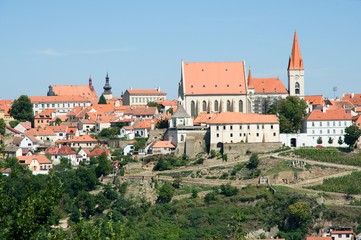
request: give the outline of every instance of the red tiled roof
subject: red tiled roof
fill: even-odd
[[[46,128],[56,133],[59,132],[66,132],[66,131],[68,127],[64,125],[59,125],[61,126],[47,126]]]
[[[2,105],[4,106],[0,106],[0,111],[1,109],[4,113],[4,115],[9,115],[9,111],[11,107],[12,106],[8,106]]]
[[[153,146],[153,148],[175,148],[175,146],[170,142],[172,141],[157,141]]]
[[[73,152],[69,146],[63,146],[59,147],[55,146],[53,146],[51,147],[47,149],[46,148],[46,153],[52,155],[72,155],[77,154],[74,151]]]
[[[124,113],[126,115],[144,116],[151,116],[157,113],[157,108],[155,107],[151,107],[137,106],[127,107]]]
[[[215,114],[205,113],[204,112],[200,113],[193,121],[194,126],[195,125],[199,125],[203,123],[207,123],[211,120],[216,116]]]
[[[344,94],[342,100],[347,100],[349,101],[353,104],[359,106],[361,106],[361,94]]]
[[[26,133],[27,135],[40,136],[45,136],[56,135],[52,129],[47,127],[48,128],[42,128],[38,127],[40,128],[33,128],[27,131]]]
[[[85,135],[81,136],[74,136],[72,140],[70,141],[75,142],[97,142],[97,140],[89,135]]]
[[[324,100],[322,95],[311,95],[309,96],[305,96],[304,99],[308,104],[313,105],[323,105],[324,101]]]
[[[255,93],[271,93],[282,94],[286,94],[288,93],[286,89],[280,79],[276,78],[251,78],[250,80],[253,87]],[[249,88],[251,88],[250,85]]]
[[[335,231],[331,231],[331,235],[338,234],[353,234],[355,233],[351,230],[333,230]]]
[[[160,91],[157,90],[159,89],[130,89],[126,90],[131,95],[166,95],[166,92]]]
[[[232,124],[257,123],[278,123],[278,119],[276,115],[268,115],[253,113],[232,112],[220,112],[222,113],[217,113],[216,116],[208,121],[209,124]]]
[[[94,88],[89,87],[89,85],[51,85],[53,92],[58,96],[80,96],[88,98],[86,99],[93,98],[97,98],[96,92],[95,92]]]
[[[295,31],[294,34],[294,38],[293,43],[291,56],[289,60],[288,70],[298,69],[303,70],[304,68],[303,61],[298,41],[297,33]]]
[[[104,153],[106,153],[107,156],[109,153],[109,151],[107,150],[105,150],[101,148],[96,148],[88,154],[89,157],[94,156],[99,156]]]
[[[331,236],[315,237],[309,236],[311,237],[306,237],[306,240],[332,240],[332,237]]]
[[[6,105],[11,106],[12,104],[12,100],[0,100],[0,105]]]
[[[344,109],[328,110],[327,110],[324,112],[321,110],[316,109],[318,110],[313,110],[305,119],[305,120],[310,121],[316,121],[335,120],[352,120],[352,118],[351,113],[347,113]]]
[[[40,103],[57,102],[91,102],[88,99],[80,96],[30,96],[29,99],[30,99],[32,103]]]
[[[224,94],[246,94],[246,90],[245,69],[244,62],[184,62],[182,65],[183,75],[184,91],[185,95],[202,95],[207,94],[211,95]]]
[[[22,164],[29,165],[33,160],[37,160],[39,163],[40,164],[50,164],[52,163],[48,158],[47,159],[45,155],[42,155],[38,154],[40,155],[25,156],[21,156],[17,157],[19,161],[25,161],[25,163],[20,163]]]
[[[136,129],[150,129],[151,127],[151,121],[153,120],[149,119],[143,119],[145,120],[137,121],[133,124],[133,128]]]

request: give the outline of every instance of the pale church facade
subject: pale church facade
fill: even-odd
[[[266,114],[273,103],[288,96],[298,96],[302,98],[304,95],[304,67],[300,49],[296,32],[295,31],[293,42],[292,50],[288,65],[288,91],[284,86],[282,82],[279,78],[253,78],[250,70],[246,77],[246,69],[244,61],[236,62],[181,62],[181,79],[179,83],[178,94],[179,100],[187,112],[193,119],[201,113],[236,112]]]

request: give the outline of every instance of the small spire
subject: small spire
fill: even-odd
[[[250,68],[249,70],[247,82],[248,84],[248,88],[254,88],[252,78],[252,74]]]

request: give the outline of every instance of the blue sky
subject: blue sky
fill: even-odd
[[[230,0],[136,1],[122,1],[68,0],[56,1],[36,0],[32,1],[0,0],[0,99],[14,99],[23,94],[31,96],[46,95],[49,84],[68,85],[86,85],[90,74],[99,96],[102,92],[106,74],[108,71],[114,97],[129,88],[155,88],[159,86],[168,93],[168,99],[176,98],[182,60],[191,62],[204,61],[245,61],[247,68],[251,68],[254,77],[280,77],[287,88],[287,65],[292,46],[293,32],[297,31],[302,55],[305,67],[305,91],[307,95],[322,94],[326,97],[333,97],[332,87],[337,86],[336,96],[340,96],[344,93],[361,93],[361,77],[359,73],[361,68],[361,0],[305,0],[301,1],[285,0]]]

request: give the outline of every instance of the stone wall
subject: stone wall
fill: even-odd
[[[185,142],[179,142],[175,151],[175,155],[180,156],[181,156],[185,153],[188,157],[193,158],[194,158],[199,154],[208,151],[207,144],[209,141],[209,134],[205,131],[197,131],[195,132],[187,132],[185,140]]]
[[[235,158],[239,156],[245,155],[248,153],[257,153],[268,152],[276,150],[282,147],[282,143],[280,142],[275,142],[273,143],[224,143],[223,146],[223,150],[224,154],[227,154],[228,158]],[[221,150],[214,145],[210,147],[217,151]]]

